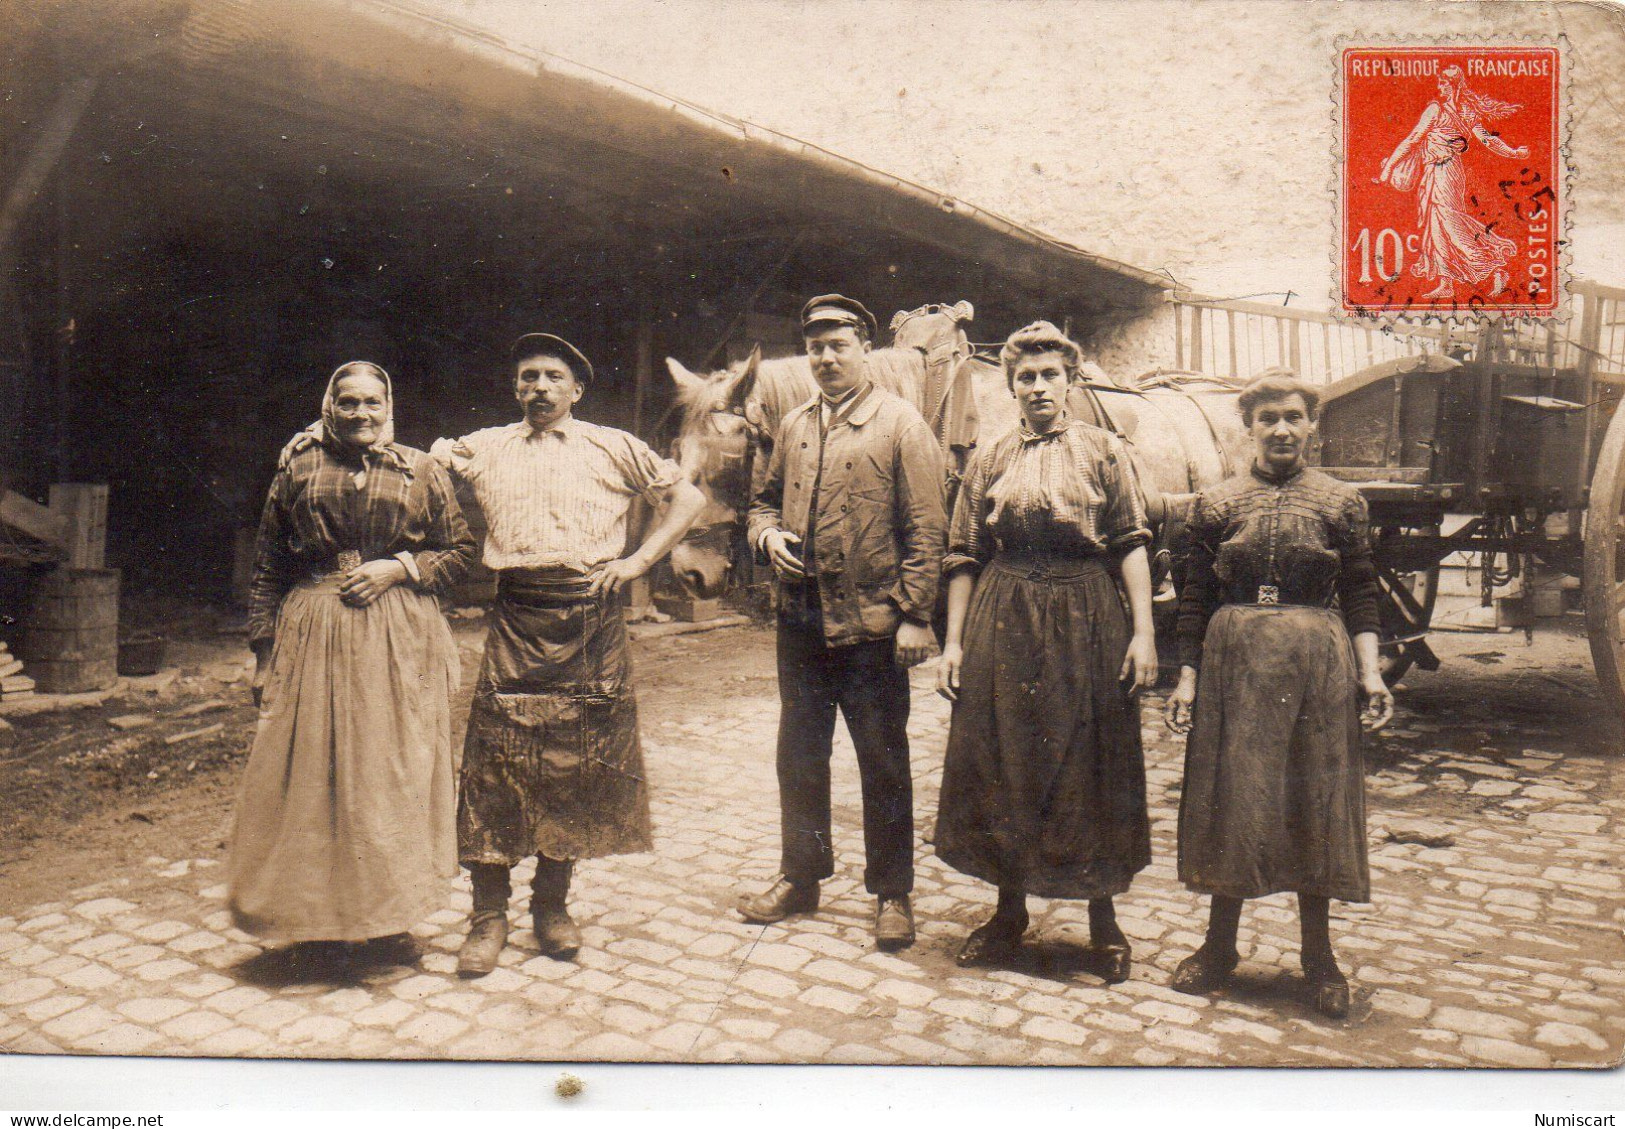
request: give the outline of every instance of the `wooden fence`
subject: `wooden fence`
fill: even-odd
[[[1175,362],[1178,369],[1246,379],[1269,367],[1287,367],[1312,384],[1329,384],[1371,365],[1405,356],[1442,351],[1450,338],[1440,327],[1380,328],[1325,313],[1252,302],[1178,297],[1174,300]]]
[[[1570,286],[1572,318],[1505,329],[1498,323],[1448,327],[1400,322],[1383,327],[1324,313],[1246,301],[1204,299],[1186,294],[1173,300],[1176,369],[1245,379],[1271,366],[1289,368],[1311,383],[1327,385],[1379,362],[1461,347],[1480,355],[1489,352],[1500,362],[1558,370],[1574,370],[1604,384],[1625,384],[1625,290],[1582,280]]]

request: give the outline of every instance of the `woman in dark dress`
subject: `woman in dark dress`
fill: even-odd
[[[250,599],[250,640],[258,661],[254,689],[261,716],[243,780],[229,856],[229,904],[235,926],[270,940],[326,943],[340,957],[344,943],[383,939],[367,956],[410,963],[416,950],[406,931],[441,908],[457,867],[450,698],[459,683],[457,650],[435,596],[462,578],[476,551],[446,472],[423,452],[393,442],[391,381],[379,366],[352,361],[330,377],[320,421],[286,446],[264,509]]]
[[[1366,502],[1356,489],[1304,465],[1320,395],[1288,372],[1263,373],[1242,391],[1238,405],[1257,448],[1251,469],[1204,492],[1195,504],[1179,624],[1182,673],[1166,707],[1169,728],[1189,735],[1179,821],[1179,876],[1189,888],[1213,897],[1205,942],[1174,973],[1174,988],[1199,995],[1221,985],[1238,964],[1237,932],[1243,900],[1291,890],[1298,894],[1302,935],[1301,962],[1318,1011],[1338,1019],[1349,1012],[1349,989],[1329,940],[1329,899],[1369,902],[1360,729],[1378,729],[1392,717],[1393,701],[1378,668],[1378,591],[1371,553]]]
[[[1114,434],[1067,416],[1068,386],[1079,378],[1080,351],[1053,325],[1040,321],[1013,334],[1001,353],[1008,383],[1022,410],[1020,426],[977,454],[956,503],[944,565],[948,586],[946,638],[938,677],[938,691],[954,702],[935,838],[937,853],[950,867],[998,886],[994,917],[970,933],[957,959],[964,965],[1004,961],[1014,954],[1028,925],[1026,895],[1090,900],[1091,947],[1104,955],[1106,980],[1126,980],[1132,958],[1111,901],[1151,859],[1137,691],[1154,683],[1157,668],[1146,544],[1150,538],[1141,492],[1125,446]],[[1116,583],[1120,574],[1132,609],[1133,634]]]

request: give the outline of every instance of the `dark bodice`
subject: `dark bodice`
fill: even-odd
[[[255,576],[250,587],[250,639],[272,638],[277,611],[285,595],[303,575],[334,570],[337,553],[354,550],[364,562],[405,554],[411,558],[416,588],[431,593],[445,592],[463,576],[474,561],[475,547],[446,470],[423,452],[394,443],[385,457],[369,454],[364,461],[348,461],[321,443],[295,452],[276,473],[264,510],[259,533]],[[361,483],[355,480],[356,471],[366,470]]]
[[[1253,468],[1212,488],[1198,497],[1189,529],[1191,541],[1181,599],[1179,632],[1182,663],[1197,665],[1208,620],[1221,604],[1270,602],[1325,607],[1338,603],[1350,634],[1379,630],[1378,591],[1369,540],[1367,503],[1355,488],[1310,468],[1278,479]]]

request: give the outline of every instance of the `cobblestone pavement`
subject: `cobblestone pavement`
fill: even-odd
[[[988,914],[993,892],[942,867],[922,843],[916,904],[920,942],[900,954],[876,953],[870,938],[873,903],[862,891],[857,774],[843,736],[835,772],[838,869],[817,916],[766,927],[744,924],[733,910],[739,896],[771,879],[777,863],[776,795],[771,752],[777,713],[770,631],[754,626],[639,644],[646,749],[655,805],[657,852],[581,864],[572,905],[588,943],[573,964],[544,958],[521,927],[493,976],[462,982],[452,973],[469,897],[466,878],[419,934],[428,947],[421,965],[301,979],[228,924],[219,857],[151,858],[139,882],[126,875],[0,919],[0,1045],[11,1051],[184,1055],[902,1063],[1594,1066],[1618,1060],[1625,1033],[1625,908],[1614,831],[1625,798],[1614,743],[1582,731],[1596,704],[1576,649],[1555,672],[1492,670],[1477,639],[1485,674],[1434,685],[1420,675],[1392,730],[1369,752],[1373,906],[1334,906],[1334,938],[1358,992],[1354,1016],[1342,1023],[1319,1019],[1299,997],[1295,908],[1288,896],[1250,903],[1243,925],[1243,964],[1235,986],[1213,999],[1182,996],[1166,987],[1172,968],[1199,943],[1203,908],[1174,878],[1175,827],[1182,746],[1164,731],[1152,697],[1145,716],[1156,860],[1119,902],[1121,922],[1137,948],[1133,979],[1111,988],[1088,972],[1084,905],[1037,901],[1025,963],[1011,970],[958,970],[951,957],[965,932]],[[929,835],[948,712],[918,671],[912,720],[920,827]],[[516,894],[515,926],[529,922]]]

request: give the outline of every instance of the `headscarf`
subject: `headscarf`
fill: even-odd
[[[358,482],[363,481],[367,462],[378,462],[393,466],[407,476],[411,476],[410,464],[394,444],[392,381],[387,371],[375,363],[364,361],[351,361],[341,365],[332,373],[327,383],[322,402],[321,419],[295,435],[283,449],[278,461],[278,470],[285,468],[294,456],[313,446],[326,445],[331,450],[341,450],[347,446],[338,436],[338,416],[335,402],[336,386],[343,378],[353,375],[366,375],[379,379],[385,390],[386,415],[378,437],[363,453],[363,469],[358,476]]]

